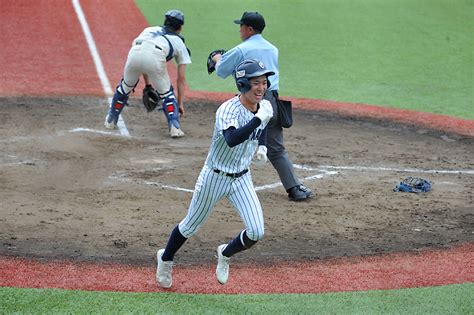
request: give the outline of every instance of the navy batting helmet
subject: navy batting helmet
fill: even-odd
[[[266,75],[267,77],[275,74],[275,72],[268,70],[262,62],[258,60],[254,59],[246,59],[239,64],[235,69],[234,73],[234,77],[236,82],[237,88],[241,93],[247,93],[251,88],[250,79],[259,76]],[[270,82],[271,81],[267,80],[267,88],[271,87],[270,86]]]
[[[176,9],[172,9],[174,10],[170,10],[165,13],[165,18],[164,25],[166,26],[170,26],[177,30],[180,26],[184,24],[184,14],[180,11]]]

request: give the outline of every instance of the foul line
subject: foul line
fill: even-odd
[[[317,174],[303,178],[303,180],[321,179],[324,177],[337,174],[339,172],[334,171],[318,170],[312,170],[315,171],[320,171],[324,172],[321,174]],[[269,184],[255,187],[255,190],[258,191],[275,188],[283,185],[282,184],[281,182],[280,182],[276,182],[278,183]]]
[[[437,174],[435,173],[444,174],[459,174],[474,175],[474,170],[438,170],[434,169],[430,170],[407,168],[400,168],[380,167],[376,167],[354,166],[332,166],[324,165],[319,167],[322,169],[349,170],[350,171],[391,171],[396,172],[419,173],[424,173]]]
[[[102,62],[99,54],[93,37],[86,19],[84,13],[78,0],[72,0],[72,4],[74,8],[85,36],[87,43],[95,65],[97,73],[101,82],[105,95],[112,95],[113,93]],[[121,135],[126,136],[130,136],[129,132],[121,115],[119,117],[117,124],[118,129]],[[112,100],[111,96],[107,98],[109,105]]]

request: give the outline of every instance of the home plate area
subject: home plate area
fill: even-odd
[[[158,168],[147,169],[139,171],[122,171],[112,174],[108,179],[114,181],[126,182],[144,185],[156,186],[161,188],[187,192],[193,193],[194,189],[187,187],[181,187],[178,185],[164,182],[159,180],[160,176],[167,172],[167,169],[162,167],[156,167]],[[325,177],[337,174],[338,171],[331,170],[324,168],[313,168],[308,166],[298,165],[294,165],[295,169],[299,170],[300,177],[304,182],[306,181],[322,179]],[[260,191],[267,190],[282,186],[282,182],[271,182],[259,185],[255,185],[255,190]],[[302,178],[301,175],[305,175]]]

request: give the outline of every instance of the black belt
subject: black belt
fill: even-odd
[[[135,42],[135,45],[140,45],[144,42],[140,41]],[[156,45],[154,45],[156,49],[162,50],[162,48]]]
[[[244,175],[248,172],[248,169],[246,169],[238,173],[227,173],[217,169],[214,169],[213,171],[218,174],[233,178],[234,179],[238,178]]]

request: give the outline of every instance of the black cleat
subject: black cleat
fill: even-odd
[[[302,201],[307,199],[313,196],[313,192],[308,188],[301,184],[302,185],[295,186],[287,190],[288,194],[288,197],[290,201]]]

